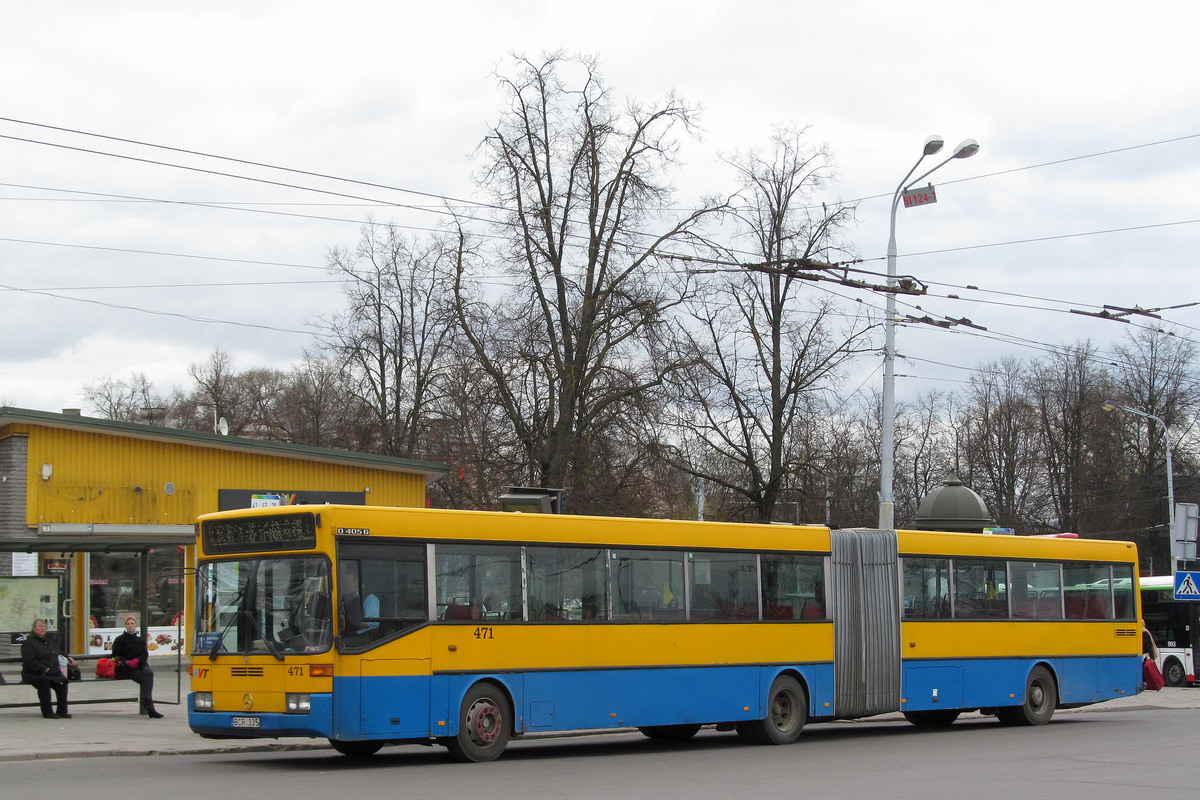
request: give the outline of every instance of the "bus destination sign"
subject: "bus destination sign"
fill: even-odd
[[[937,201],[935,189],[931,183],[927,187],[906,190],[902,195],[905,208],[922,205],[936,203]]]
[[[201,539],[206,556],[263,551],[297,550],[312,549],[316,544],[316,530],[315,513],[250,516],[233,519],[205,521],[201,523]]]

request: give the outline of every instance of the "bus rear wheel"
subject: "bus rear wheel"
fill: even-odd
[[[1164,663],[1162,672],[1165,683],[1170,686],[1179,687],[1186,685],[1186,674],[1182,664],[1178,659],[1172,657],[1167,659]]]
[[[807,719],[807,697],[802,687],[794,677],[787,675],[781,675],[773,681],[768,697],[766,719],[738,723],[737,730],[739,737],[764,744],[790,744],[797,740]]]
[[[1053,676],[1046,667],[1040,665],[1035,667],[1030,671],[1027,681],[1024,702],[1020,705],[997,708],[997,715],[1002,724],[1022,726],[1044,725],[1050,721],[1057,704],[1057,688]]]
[[[921,711],[902,712],[905,719],[915,726],[929,728],[948,727],[957,719],[961,712],[957,710],[925,710]]]
[[[641,726],[637,729],[648,738],[659,741],[674,742],[683,742],[691,739],[698,733],[701,727],[699,724],[677,724],[675,725]]]
[[[380,750],[383,746],[383,742],[375,741],[345,741],[329,739],[331,746],[341,755],[356,759],[368,758]]]
[[[462,702],[459,718],[459,732],[445,742],[452,757],[461,762],[488,762],[497,759],[503,752],[511,737],[512,721],[512,710],[503,690],[496,683],[477,683],[468,691]]]

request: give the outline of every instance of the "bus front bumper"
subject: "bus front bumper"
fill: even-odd
[[[308,713],[262,713],[248,712],[238,713],[222,711],[196,711],[193,706],[192,697],[188,695],[188,722],[193,732],[208,738],[272,738],[295,737],[330,738],[333,730],[332,696],[328,694],[311,694],[311,706]]]

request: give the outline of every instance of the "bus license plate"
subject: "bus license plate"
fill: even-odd
[[[260,728],[260,718],[254,717],[234,716],[232,719],[232,727],[237,728]]]

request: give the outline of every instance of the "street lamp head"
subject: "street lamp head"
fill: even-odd
[[[925,156],[933,155],[941,150],[944,145],[944,141],[940,136],[934,135],[930,135],[925,142],[923,152]]]
[[[953,152],[952,158],[959,159],[964,159],[973,156],[980,148],[979,143],[973,139],[967,139],[958,145]]]
[[[1102,411],[1110,412],[1116,409],[1122,407],[1115,400],[1105,400],[1101,407]]]

